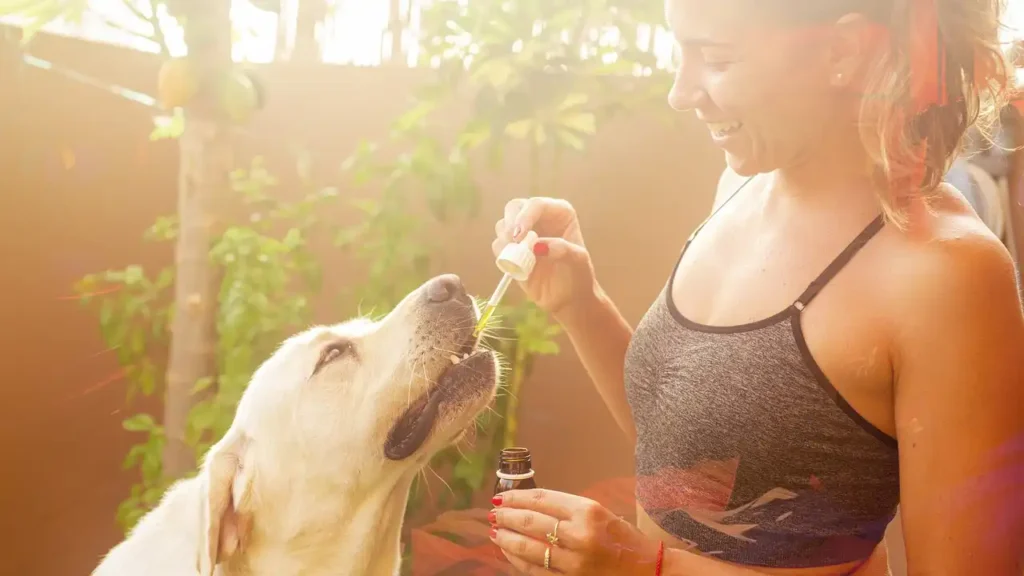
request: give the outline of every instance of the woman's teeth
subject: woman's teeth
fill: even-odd
[[[727,136],[737,131],[742,127],[742,123],[738,122],[729,122],[725,123],[708,123],[708,128],[714,136],[719,138]]]

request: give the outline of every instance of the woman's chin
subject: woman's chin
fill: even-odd
[[[764,171],[754,159],[731,152],[726,150],[725,155],[726,162],[729,168],[737,175],[743,177],[752,177]]]

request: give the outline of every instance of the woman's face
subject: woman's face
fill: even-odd
[[[728,164],[738,174],[749,176],[805,162],[825,145],[824,138],[829,128],[849,113],[841,114],[833,78],[834,70],[820,30],[810,26],[784,26],[756,9],[765,0],[667,0],[666,15],[677,42],[679,65],[669,99],[670,106],[678,110],[693,110],[698,118],[706,124],[714,142],[725,151]]]

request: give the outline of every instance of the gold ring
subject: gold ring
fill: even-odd
[[[546,535],[548,541],[552,546],[557,545],[559,540],[557,534],[559,524],[560,520],[556,519],[556,523],[552,532]]]
[[[546,569],[550,569],[550,567],[551,547],[547,547],[545,551],[544,560],[544,568]]]

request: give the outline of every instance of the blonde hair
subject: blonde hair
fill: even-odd
[[[881,22],[888,30],[889,46],[883,47],[868,74],[860,111],[861,135],[872,162],[881,193],[879,199],[883,213],[889,221],[902,228],[908,223],[904,209],[910,199],[931,200],[957,155],[962,151],[965,132],[973,126],[986,141],[993,143],[1001,111],[1008,103],[1012,85],[1008,62],[999,45],[999,31],[1002,0],[886,0],[889,20]],[[935,93],[933,101],[922,100],[921,75],[933,74],[936,80],[942,79],[937,64],[932,67],[928,49],[945,56],[945,78],[933,86],[944,93],[944,101]],[[931,26],[917,9],[923,3],[933,9]],[[845,4],[850,4],[849,0],[822,0]]]

